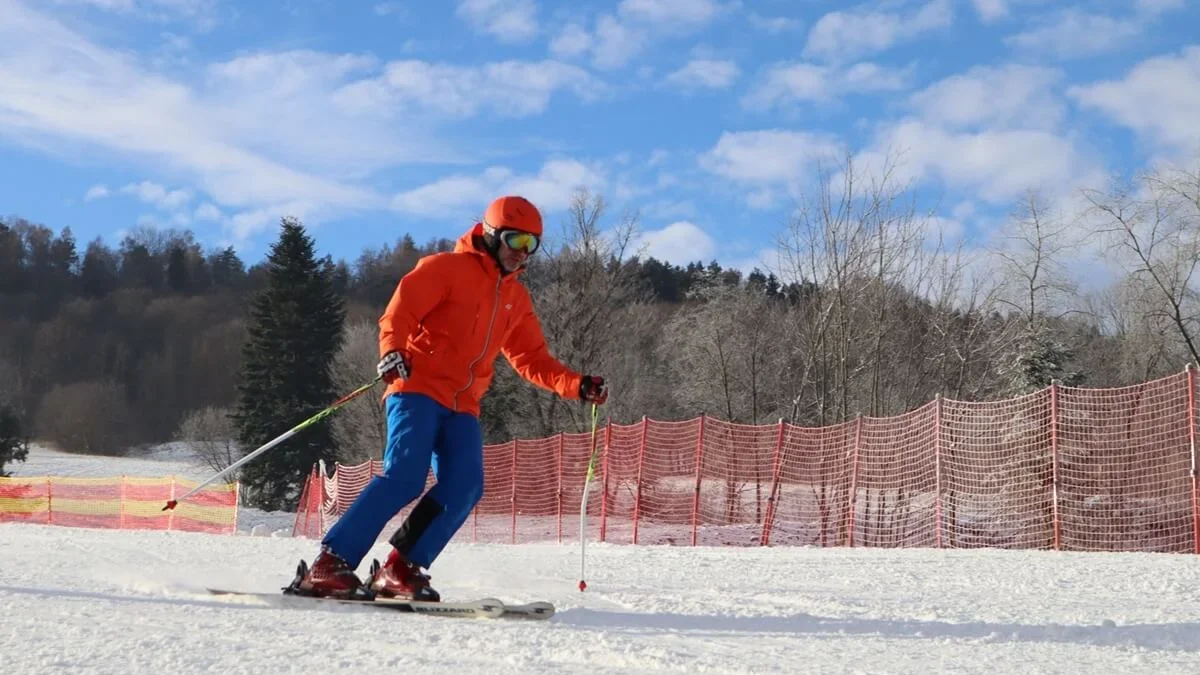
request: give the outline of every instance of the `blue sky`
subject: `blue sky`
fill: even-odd
[[[348,259],[410,231],[419,241],[459,235],[499,193],[524,193],[542,208],[551,234],[556,233],[574,187],[585,186],[609,200],[612,216],[637,211],[646,253],[678,263],[713,259],[746,269],[769,255],[800,193],[810,191],[817,163],[849,150],[867,168],[891,151],[901,151],[900,174],[936,205],[946,233],[981,246],[1027,187],[1061,195],[1160,160],[1195,158],[1200,146],[1200,11],[1183,0],[1054,3],[1041,0],[890,0],[852,4],[798,0],[443,1],[0,0],[0,211],[59,229],[69,225],[82,243],[100,235],[111,244],[137,224],[191,229],[204,246],[235,245],[248,261],[261,260],[284,213],[304,219],[322,252]]]

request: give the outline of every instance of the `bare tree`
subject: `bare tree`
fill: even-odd
[[[381,459],[386,443],[386,413],[381,401],[380,391],[361,396],[348,404],[332,417],[333,431],[339,447],[339,461],[346,464],[358,464],[370,459]],[[349,392],[359,387],[373,375],[379,356],[377,325],[368,322],[360,321],[347,325],[342,346],[334,361],[333,381],[338,391]]]
[[[854,282],[863,278],[869,265],[869,234],[866,230],[857,174],[851,157],[846,155],[837,174],[823,165],[819,170],[820,182],[814,199],[804,196],[779,245],[784,280],[812,284],[812,293],[802,300],[802,311],[793,312],[795,334],[804,335],[804,352],[798,354],[799,374],[791,418],[797,419],[805,391],[810,387],[814,415],[808,419],[820,425],[848,418],[850,407],[847,388],[851,354],[850,310],[857,303],[861,285]]]
[[[1193,171],[1165,167],[1140,175],[1134,184],[1115,185],[1106,191],[1086,190],[1084,195],[1091,207],[1090,212],[1101,220],[1101,231],[1108,236],[1109,248],[1135,281],[1154,289],[1160,301],[1148,307],[1144,315],[1147,320],[1164,318],[1170,322],[1193,363],[1200,363],[1199,343],[1200,315],[1194,281],[1200,260],[1200,168]]]
[[[237,432],[230,416],[230,409],[225,407],[207,406],[186,413],[176,434],[177,440],[187,443],[196,457],[215,473],[223,471],[242,457],[237,440]],[[235,471],[226,477],[226,482],[234,482],[237,478]]]
[[[898,302],[910,302],[914,288],[931,283],[940,259],[940,241],[929,238],[930,218],[919,215],[910,186],[897,182],[895,160],[888,156],[875,173],[861,171],[849,153],[832,166],[823,163],[818,170],[819,183],[811,197],[804,195],[779,245],[783,279],[800,285],[800,297],[792,298],[791,325],[792,418],[822,424],[852,419],[856,411],[879,415],[912,396],[894,389],[899,379],[887,376],[905,357],[918,364],[921,355],[898,350],[894,332],[905,327],[904,313],[895,311]]]
[[[580,372],[602,374],[610,385],[609,414],[615,417],[639,418],[645,411],[645,364],[629,357],[654,341],[657,313],[629,260],[638,222],[636,214],[623,214],[606,232],[602,225],[607,207],[604,198],[581,187],[574,193],[558,251],[553,251],[547,241],[547,251],[534,259],[525,275],[552,354]],[[521,418],[535,423],[523,425],[519,432],[546,436],[568,427],[583,430],[591,424],[588,410],[576,403],[567,401],[536,388],[516,384],[506,364],[499,369],[493,400],[519,408]]]
[[[37,436],[50,441],[65,451],[83,454],[118,456],[126,454],[126,446],[132,414],[121,386],[112,382],[88,381],[55,386],[44,397],[36,417]]]
[[[1079,377],[1063,370],[1065,361],[1071,357],[1071,350],[1055,336],[1051,322],[1079,310],[1072,303],[1076,293],[1076,285],[1066,272],[1063,260],[1067,252],[1081,243],[1071,239],[1069,225],[1051,204],[1036,191],[1029,191],[1019,209],[1010,220],[1000,241],[991,249],[999,262],[1002,292],[996,300],[1012,309],[1023,327],[1023,333],[1012,352],[1005,374],[1009,394],[1018,394],[1049,385],[1051,380],[1061,378],[1073,383]]]
[[[1064,305],[1075,295],[1076,285],[1065,271],[1063,258],[1068,249],[1079,244],[1069,238],[1069,227],[1058,212],[1035,190],[1026,194],[1019,210],[1009,222],[999,244],[993,247],[994,254],[1000,261],[1004,292],[996,300],[1017,312],[1030,332],[1040,329],[1043,318],[1050,315],[1062,316],[1075,308]]]
[[[756,424],[765,419],[776,419],[780,413],[778,399],[772,400],[779,389],[775,381],[782,365],[779,361],[783,311],[780,303],[773,305],[761,290],[745,286],[732,287],[711,282],[697,291],[695,303],[679,310],[665,327],[665,332],[672,337],[664,346],[676,387],[675,396],[685,410],[715,412],[731,422]]]

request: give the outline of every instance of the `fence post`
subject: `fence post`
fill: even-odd
[[[315,462],[308,479],[308,485],[304,492],[307,497],[306,503],[303,504],[304,512],[304,523],[303,530],[306,537],[311,537],[311,533],[310,524],[315,493],[318,488],[316,479],[317,466]]]
[[[239,515],[240,513],[240,480],[234,480],[234,510],[231,534],[236,534]]]
[[[1059,384],[1057,380],[1052,380],[1050,387],[1050,413],[1051,417],[1050,430],[1052,468],[1051,485],[1051,501],[1054,550],[1061,550],[1061,528],[1060,524],[1058,487],[1059,481],[1058,425],[1059,418],[1058,401],[1058,392]]]
[[[47,507],[47,524],[53,524],[53,499],[52,478],[47,476],[46,481]]]
[[[863,420],[860,412],[856,419],[854,438],[852,462],[852,471],[850,489],[848,497],[848,535],[847,546],[853,548],[856,522],[856,498],[859,469],[859,455]]]
[[[119,505],[118,528],[121,529],[125,529],[126,525],[126,510],[127,488],[127,483],[126,476],[122,474],[121,478],[119,494]]]
[[[781,470],[781,454],[784,435],[784,419],[780,418],[778,424],[778,433],[773,460],[772,479],[772,485],[768,497],[767,509],[764,520],[762,532],[760,536],[760,546],[768,546],[776,508]]]
[[[318,525],[319,536],[323,538],[327,531],[326,512],[325,505],[329,500],[326,491],[326,477],[328,473],[325,466],[324,460],[319,459],[317,465],[318,505],[318,512],[319,516]]]
[[[942,407],[942,399],[940,392],[935,395],[934,428],[935,474],[935,539],[937,548],[943,548],[943,512],[941,446],[942,446],[941,431]]]
[[[612,426],[611,417],[609,417],[606,424],[604,443],[604,450],[602,462],[602,494],[601,507],[600,542],[606,542],[606,525],[609,496],[609,457],[611,450],[611,430]]]
[[[1196,441],[1196,372],[1193,364],[1189,363],[1186,368],[1188,392],[1188,430],[1191,467],[1191,477],[1193,520],[1193,532],[1194,552],[1200,555],[1200,489],[1198,471],[1198,463]]]
[[[518,472],[519,439],[513,439],[512,471],[511,506],[511,527],[510,540],[512,544],[516,543],[517,494]]]
[[[643,414],[642,421],[642,426],[639,449],[639,455],[636,480],[632,524],[632,545],[638,545],[638,532],[642,492],[643,474],[645,458],[648,421],[647,417]]]
[[[556,507],[557,521],[557,534],[558,542],[562,543],[563,509],[563,463],[564,441],[565,431],[560,431],[558,435],[557,454],[557,503]]]
[[[703,444],[706,413],[701,413],[699,420],[699,429],[695,457],[696,466],[695,473],[695,483],[693,500],[691,545],[696,547],[697,543],[698,515],[702,476]]]

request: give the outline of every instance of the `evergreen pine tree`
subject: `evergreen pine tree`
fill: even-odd
[[[186,252],[182,246],[174,245],[168,252],[166,275],[167,288],[171,291],[177,293],[188,293],[191,285],[189,265]]]
[[[1047,387],[1056,380],[1066,386],[1080,386],[1085,379],[1082,373],[1066,369],[1068,364],[1074,357],[1074,352],[1046,331],[1039,331],[1031,327],[1019,342],[1007,368],[1003,369],[1002,374],[1006,382],[1005,393],[1010,396],[1019,396]]]
[[[312,242],[297,219],[283,218],[279,239],[272,247],[266,263],[266,286],[253,298],[247,340],[244,346],[238,405],[234,416],[243,452],[251,452],[322,409],[336,399],[330,370],[341,343],[345,311],[343,301],[333,290],[333,265],[329,260],[317,261]],[[337,448],[327,419],[308,428],[243,467],[241,477],[247,503],[267,510],[291,509],[298,498],[304,480],[317,460],[334,461]]]

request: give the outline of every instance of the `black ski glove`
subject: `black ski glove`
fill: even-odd
[[[377,373],[381,376],[385,383],[390,384],[397,379],[407,379],[410,373],[408,361],[402,353],[397,351],[391,351],[384,355],[377,365]]]
[[[603,378],[599,376],[586,375],[582,377],[579,391],[581,400],[599,405],[603,405],[607,401],[608,389]]]

